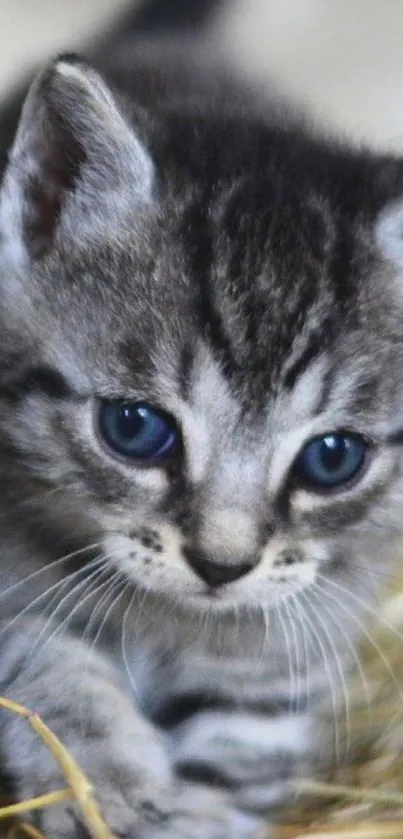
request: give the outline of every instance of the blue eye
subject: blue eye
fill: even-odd
[[[338,488],[355,477],[364,464],[368,448],[367,442],[359,435],[346,432],[337,432],[324,435],[311,440],[302,450],[294,464],[293,477],[299,484],[313,490],[329,490]]]
[[[174,420],[165,413],[144,403],[126,403],[105,401],[101,403],[99,418],[99,429],[104,440],[112,450],[130,459],[155,462],[167,459],[177,453],[180,441],[180,434]]]

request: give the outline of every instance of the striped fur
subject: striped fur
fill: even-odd
[[[355,646],[373,618],[377,592],[402,530],[402,338],[401,161],[331,143],[229,79],[227,70],[210,67],[200,41],[178,51],[173,41],[145,46],[139,40],[93,55],[92,67],[70,55],[56,60],[37,77],[26,100],[0,193],[0,505],[1,623],[0,688],[42,714],[93,778],[108,823],[120,835],[146,839],[244,839],[258,835],[263,819],[290,797],[290,779],[313,769],[324,756],[342,761],[348,749],[336,730],[321,730],[315,712],[320,701],[336,709],[345,699],[345,674],[359,663]],[[100,439],[97,415],[100,398],[148,401],[174,416],[183,434],[179,457],[165,468],[141,468],[112,455]],[[307,440],[339,428],[353,430],[370,440],[370,458],[359,479],[337,494],[314,493],[295,484],[292,465]],[[5,768],[19,796],[34,796],[54,785],[54,764],[19,720],[0,718]],[[56,839],[77,837],[77,814],[62,805],[37,817],[42,828]],[[197,572],[197,563],[209,557],[231,581],[212,589]]]

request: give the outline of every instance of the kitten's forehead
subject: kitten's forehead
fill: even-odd
[[[264,400],[259,401],[259,410],[254,402],[249,400],[246,408],[246,401],[225,374],[208,346],[201,341],[188,385],[187,401],[193,410],[194,415],[205,420],[205,424],[212,425],[217,429],[221,429],[222,435],[221,445],[225,446],[229,431],[240,441],[256,444],[261,436],[267,439],[268,435],[272,437],[305,421],[315,415],[322,399],[323,383],[329,364],[325,354],[313,362],[299,378],[292,391],[266,391]]]
[[[360,227],[344,236],[337,213],[333,212],[327,198],[318,192],[300,193],[297,187],[285,202],[283,191],[269,179],[242,179],[228,190],[214,191],[214,201],[189,206],[183,216],[181,237],[199,330],[227,376],[246,397],[251,395],[255,404],[269,392],[293,388],[301,374],[328,349],[331,336],[342,330],[348,315],[353,316],[358,303],[361,262],[365,271],[369,248],[360,241]]]
[[[326,355],[358,327],[361,307],[373,261],[368,232],[358,220],[347,219],[318,188],[301,189],[299,185],[262,175],[260,179],[244,177],[228,186],[192,193],[181,203],[168,206],[145,222],[145,229],[134,238],[132,224],[92,251],[62,256],[68,267],[57,304],[66,303],[66,324],[71,320],[71,337],[77,330],[77,317],[87,322],[80,339],[93,373],[105,378],[105,389],[113,376],[116,380],[116,396],[140,387],[149,388],[157,395],[170,390],[186,400],[190,382],[199,379],[210,382],[212,365],[221,374],[213,380],[224,382],[228,391],[244,409],[264,412],[272,395],[298,390],[297,405],[302,406],[300,381],[308,373],[310,395],[308,412],[320,403],[320,387],[327,375]],[[372,330],[367,308],[367,332]],[[356,341],[355,356],[360,354],[360,343]],[[358,330],[362,335],[366,328],[362,322]]]

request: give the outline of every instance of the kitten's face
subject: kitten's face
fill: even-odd
[[[17,361],[3,360],[8,379],[1,420],[5,436],[12,442],[17,479],[38,482],[38,503],[53,517],[73,511],[81,531],[100,541],[112,565],[137,585],[193,608],[261,607],[318,582],[323,574],[350,575],[357,564],[372,566],[402,528],[400,518],[403,481],[399,437],[402,398],[401,289],[380,253],[391,246],[390,224],[351,217],[313,183],[309,190],[290,187],[287,171],[257,177],[252,167],[242,178],[201,195],[200,186],[178,198],[166,193],[156,205],[142,197],[138,208],[125,198],[117,200],[118,218],[106,208],[82,237],[67,228],[55,236],[52,248],[29,266],[29,286],[18,296],[21,271],[5,279],[6,326]],[[13,260],[19,259],[16,247],[8,245]]]

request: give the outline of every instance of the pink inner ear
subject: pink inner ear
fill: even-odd
[[[105,217],[104,203],[109,200],[114,217],[120,206],[124,212],[128,205],[127,194],[130,189],[133,208],[136,201],[150,201],[154,168],[147,152],[131,127],[122,116],[113,94],[93,69],[82,67],[72,68],[71,72],[63,72],[53,63],[34,82],[26,98],[5,178],[7,189],[3,194],[11,217],[17,218],[24,250],[31,259],[40,259],[54,247],[57,236],[64,231],[79,236],[83,225],[87,230],[93,224],[102,224]]]
[[[62,130],[57,127],[52,137],[40,151],[41,162],[39,171],[26,182],[24,193],[23,233],[26,247],[33,258],[41,258],[51,248],[54,234],[66,194],[73,191],[75,183],[78,177],[80,168],[85,161],[85,152],[68,132],[64,137]]]

